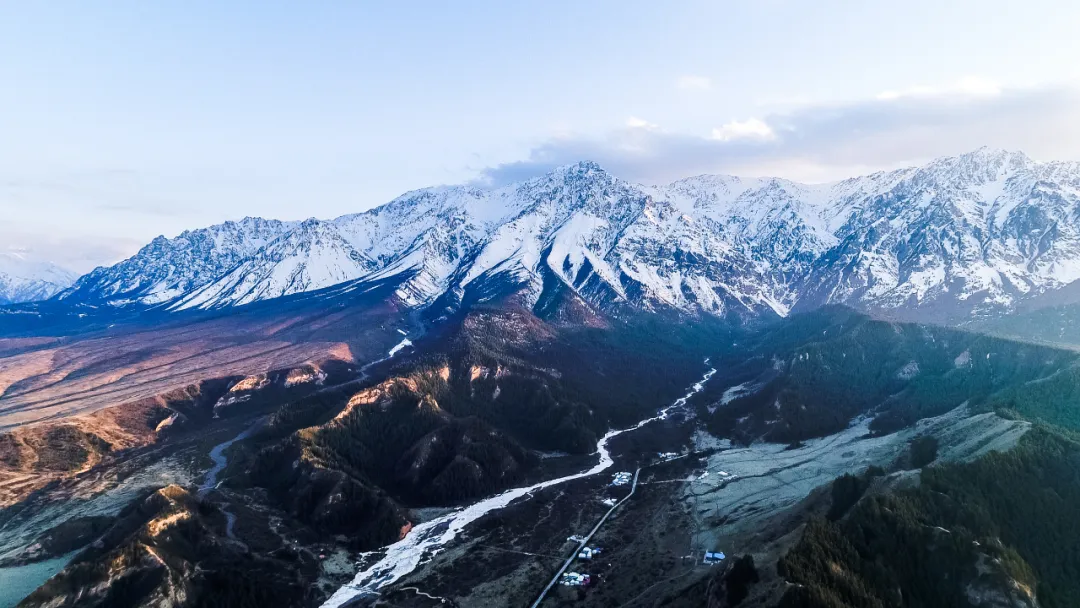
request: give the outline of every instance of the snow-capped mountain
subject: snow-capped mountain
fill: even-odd
[[[620,180],[593,163],[583,162],[504,188],[442,187],[413,191],[372,210],[335,219],[287,223],[251,218],[156,240],[129,260],[87,275],[61,297],[164,305],[173,310],[232,306],[346,283],[399,278],[398,296],[407,305],[420,306],[446,295],[451,302],[473,283],[496,275],[513,277],[536,302],[552,277],[600,308],[672,309],[726,315],[785,314],[834,302],[900,314],[932,315],[953,321],[1010,310],[1022,300],[1060,288],[1080,278],[1080,163],[1038,163],[1019,153],[982,149],[922,166],[813,186],[781,179],[698,176],[663,186],[643,186]]]
[[[47,299],[67,288],[76,280],[77,275],[50,262],[35,260],[22,253],[14,252],[0,252],[0,304],[27,302]]]
[[[246,218],[238,222],[228,222],[202,229],[186,231],[171,240],[160,235],[130,258],[110,267],[100,267],[79,279],[72,288],[61,294],[61,298],[76,301],[108,302],[117,305],[133,303],[154,304],[174,301],[209,283],[216,281],[238,264],[260,251],[263,246],[269,244],[295,227],[295,223],[257,218]]]
[[[1036,163],[1021,153],[984,149],[960,156],[937,160],[924,167],[890,173],[895,183],[885,191],[853,203],[846,221],[835,232],[839,243],[819,259],[809,280],[801,287],[800,306],[806,308],[829,302],[851,303],[878,309],[919,309],[940,318],[957,318],[1011,310],[1022,300],[1060,288],[1080,278],[1080,163]]]

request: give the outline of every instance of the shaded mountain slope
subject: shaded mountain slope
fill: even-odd
[[[306,591],[297,573],[304,567],[284,556],[268,557],[249,552],[243,545],[227,539],[223,531],[224,518],[219,511],[178,486],[167,486],[128,507],[96,543],[81,553],[67,568],[19,604],[23,607],[44,606],[200,606],[249,606],[294,605],[304,598]]]
[[[865,496],[842,521],[811,523],[796,548],[781,561],[781,571],[795,586],[784,596],[781,606],[821,607],[868,606],[1074,606],[1080,599],[1076,573],[1080,565],[1075,528],[1068,523],[1080,502],[1080,479],[1075,472],[1080,450],[1074,436],[1040,428],[1024,438],[1018,448],[1007,453],[995,453],[968,464],[939,465],[922,470],[918,487]]]
[[[1030,392],[1045,386],[1041,408],[1071,408],[1072,393],[1066,387],[1080,368],[1080,358],[1073,352],[939,327],[875,320],[846,309],[823,309],[818,312],[795,316],[743,340],[739,359],[721,360],[728,383],[718,382],[699,400],[710,429],[720,436],[732,436],[746,442],[761,439],[787,443],[832,434],[847,427],[852,418],[866,414],[874,417],[869,429],[884,434],[926,417],[939,415],[962,404],[989,409],[1025,403]]]

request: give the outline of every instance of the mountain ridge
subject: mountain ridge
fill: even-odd
[[[659,186],[642,186],[614,177],[592,161],[582,161],[520,183],[489,189],[466,186],[442,186],[411,191],[377,208],[328,220],[289,222],[251,218],[186,232],[174,239],[157,238],[136,255],[112,267],[95,269],[58,297],[68,301],[163,306],[171,310],[223,308],[343,284],[407,276],[397,294],[406,305],[420,308],[448,293],[458,293],[478,277],[505,271],[531,288],[533,304],[541,297],[544,275],[552,274],[596,307],[624,306],[743,317],[780,316],[834,302],[901,317],[917,315],[952,323],[1009,312],[1028,299],[1061,289],[1080,276],[1080,162],[1035,162],[1022,153],[984,148],[958,156],[940,158],[924,165],[812,185],[782,179],[702,175]]]

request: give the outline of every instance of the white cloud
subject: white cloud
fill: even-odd
[[[722,141],[730,141],[738,139],[754,138],[759,139],[771,139],[776,136],[772,128],[762,120],[755,118],[751,118],[745,121],[733,121],[712,130],[711,135],[712,139]]]
[[[1002,94],[1002,88],[999,83],[985,78],[970,76],[945,86],[933,86],[919,85],[900,90],[890,90],[879,93],[876,98],[882,101],[889,101],[903,98],[922,97],[992,97]]]
[[[730,173],[746,175],[777,175],[805,181],[823,181],[924,162],[934,157],[962,153],[983,146],[1021,150],[1038,159],[1080,159],[1080,87],[1063,85],[1029,88],[1011,88],[976,79],[966,79],[947,87],[934,88],[932,93],[899,94],[844,103],[815,103],[723,125],[706,134],[687,134],[658,129],[623,127],[599,137],[576,137],[546,142],[532,149],[526,159],[487,168],[480,178],[487,183],[504,184],[538,175],[558,166],[591,159],[622,178],[649,183],[662,183],[699,173]]]
[[[18,255],[22,258],[55,263],[59,266],[77,273],[85,273],[100,265],[111,265],[135,253],[144,243],[141,239],[100,236],[89,234],[82,236],[68,236],[24,230],[13,226],[0,227],[0,242],[6,243],[8,252]]]
[[[677,79],[676,84],[679,89],[684,90],[693,90],[698,91],[711,89],[712,84],[711,79],[705,76],[693,75],[684,75]]]
[[[637,117],[632,116],[627,119],[626,124],[627,127],[633,129],[654,129],[658,128],[658,125]]]

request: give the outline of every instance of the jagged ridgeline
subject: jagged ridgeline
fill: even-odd
[[[3,500],[55,504],[53,491],[82,498],[152,467],[187,472],[166,488],[144,486],[128,510],[81,518],[26,537],[36,548],[11,563],[50,558],[96,535],[103,538],[33,596],[26,605],[137,605],[165,601],[180,605],[317,605],[347,581],[359,552],[377,551],[445,512],[548,479],[561,483],[497,508],[387,590],[387,602],[524,595],[571,532],[587,530],[624,495],[589,471],[605,433],[638,425],[689,392],[693,397],[636,431],[614,436],[601,463],[640,474],[641,484],[598,536],[613,567],[595,565],[603,590],[557,596],[566,601],[724,606],[763,600],[793,606],[1076,605],[1077,537],[1053,533],[1078,506],[1076,474],[1080,355],[1046,343],[1073,341],[1071,282],[1080,277],[1078,165],[1035,162],[1019,154],[982,150],[919,167],[813,187],[780,180],[703,176],[655,188],[627,183],[586,162],[500,189],[453,187],[414,191],[373,210],[328,221],[280,222],[250,218],[155,241],[121,265],[96,270],[50,302],[2,308],[4,343],[7,416],[24,427],[0,435]],[[705,547],[729,551],[732,559],[713,571],[682,559]],[[217,468],[206,488],[189,471],[206,471],[207,453]]]
[[[253,218],[185,232],[174,239],[157,238],[129,260],[89,273],[58,298],[71,305],[155,306],[170,310],[223,308],[355,282],[397,281],[399,298],[411,306],[456,298],[473,283],[506,272],[530,287],[535,305],[548,280],[556,280],[606,311],[671,309],[745,318],[769,317],[828,304],[841,304],[913,319],[959,323],[1015,311],[1032,302],[1063,303],[1077,299],[1065,286],[1080,278],[1080,232],[1075,221],[1080,205],[1080,164],[1034,161],[1019,153],[982,149],[917,167],[853,178],[827,185],[805,185],[781,179],[700,176],[657,187],[628,183],[587,161],[496,190],[462,186],[419,189],[369,211],[328,220],[285,222]]]

